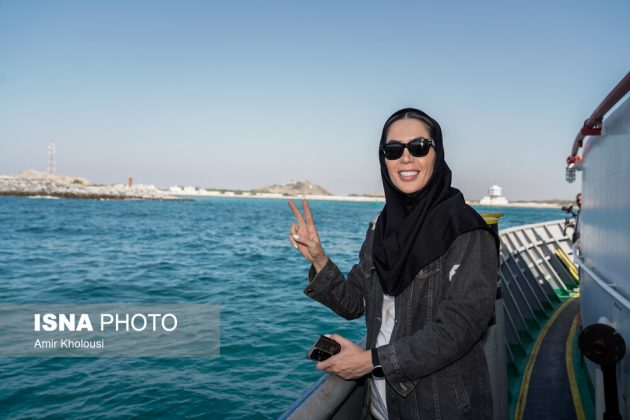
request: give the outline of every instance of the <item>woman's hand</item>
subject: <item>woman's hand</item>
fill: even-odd
[[[322,247],[320,241],[311,211],[306,200],[302,200],[306,221],[302,216],[299,210],[291,199],[288,203],[296,218],[297,224],[291,223],[289,239],[292,245],[308,260],[312,262],[317,272],[321,271],[328,261],[328,257],[326,256]]]
[[[347,380],[359,378],[371,372],[373,367],[372,362],[371,350],[365,350],[351,341],[337,334],[333,334],[329,337],[341,344],[341,351],[337,354],[327,359],[316,364],[316,368],[336,375]]]

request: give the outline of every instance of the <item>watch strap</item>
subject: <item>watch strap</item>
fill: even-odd
[[[371,348],[372,363],[373,367],[372,370],[372,374],[373,376],[378,378],[382,378],[385,376],[384,373],[378,354],[377,348],[373,348],[372,350]]]

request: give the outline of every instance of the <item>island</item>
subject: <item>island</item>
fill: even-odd
[[[104,185],[94,184],[82,177],[59,175],[31,170],[27,170],[10,176],[0,176],[0,195],[59,198],[92,199],[104,199],[127,200],[131,199],[154,200],[180,200],[181,198],[159,189],[152,185],[132,185],[126,184]]]

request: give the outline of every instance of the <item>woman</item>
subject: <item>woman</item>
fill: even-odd
[[[386,201],[383,210],[370,224],[356,265],[349,272],[347,281],[323,250],[308,203],[303,201],[305,219],[293,203],[288,202],[298,222],[291,225],[289,240],[312,265],[308,273],[309,283],[303,292],[346,319],[354,319],[365,314],[367,327],[366,350],[338,335],[330,336],[341,344],[341,352],[325,361],[317,363],[317,368],[349,380],[370,374],[362,417],[416,419],[492,418],[492,402],[488,371],[481,340],[492,314],[496,292],[498,269],[498,237],[465,201],[461,193],[451,186],[451,172],[445,161],[441,129],[437,122],[420,110],[407,108],[396,112],[385,122],[380,141],[379,158]]]

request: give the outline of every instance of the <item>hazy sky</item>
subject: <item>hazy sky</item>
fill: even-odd
[[[489,2],[479,1],[402,2],[336,1],[17,1],[0,1],[0,174],[10,174],[28,168],[46,170],[48,142],[56,141],[58,173],[84,176],[98,183],[123,183],[130,175],[138,182],[166,186],[178,184],[230,188],[252,188],[306,178],[336,193],[369,193],[382,191],[377,155],[378,142],[383,121],[396,109],[408,106],[422,108],[443,126],[446,158],[453,171],[455,184],[470,199],[480,198],[494,182],[502,186],[508,199],[568,198],[574,195],[579,185],[564,182],[564,162],[577,130],[609,90],[630,70],[630,4],[629,0]]]

